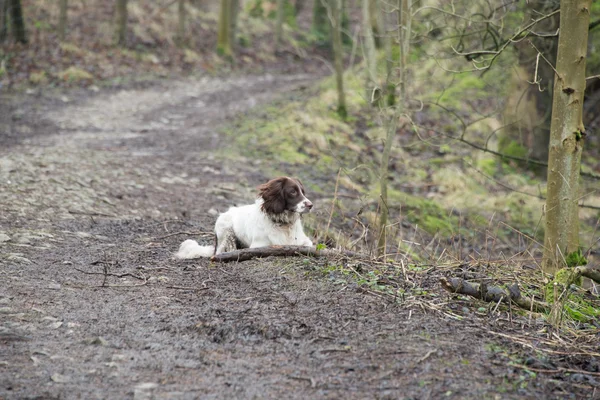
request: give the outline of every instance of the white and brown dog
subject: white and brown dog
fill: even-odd
[[[216,221],[215,228],[217,242],[216,246],[201,246],[196,241],[188,239],[182,243],[175,257],[181,259],[189,259],[201,257],[210,257],[214,255],[243,248],[252,248],[276,245],[289,245],[312,246],[312,241],[304,234],[301,222],[301,215],[310,212],[313,206],[312,202],[306,198],[303,184],[298,179],[287,177],[279,177],[259,186],[259,197],[254,204],[237,207],[232,207],[226,212],[221,214]]]

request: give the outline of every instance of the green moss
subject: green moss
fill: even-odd
[[[45,71],[41,71],[37,72],[30,73],[29,80],[32,84],[39,85],[47,84],[48,83],[48,79],[47,75]]]
[[[578,266],[582,266],[587,265],[588,262],[586,258],[583,256],[581,247],[576,251],[568,254],[566,258],[566,262],[567,266],[572,268]]]
[[[501,136],[499,142],[499,149],[500,153],[513,157],[526,158],[528,151],[525,147],[516,141],[511,139],[506,136]]]
[[[459,222],[457,217],[451,214],[437,203],[432,200],[425,199],[398,191],[390,188],[388,191],[388,205],[391,207],[401,207],[408,220],[432,235],[438,233],[444,236],[450,236],[458,230]]]
[[[568,298],[563,305],[565,315],[572,320],[583,322],[588,322],[597,319],[600,315],[600,309],[585,298],[581,293],[576,292],[567,294]],[[554,280],[546,285],[545,290],[546,301],[553,304],[555,300],[555,290],[558,295],[562,295],[567,285],[574,285],[581,286],[583,277],[579,276],[573,280],[575,272],[572,268],[562,268],[555,275]]]
[[[78,83],[86,81],[93,81],[94,77],[88,72],[76,67],[72,66],[58,74],[61,79],[70,83]]]
[[[498,169],[498,164],[496,159],[492,158],[482,158],[477,161],[477,165],[478,169],[482,171],[485,174],[489,176],[494,176],[496,173]]]

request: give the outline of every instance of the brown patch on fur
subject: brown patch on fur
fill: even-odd
[[[263,199],[262,210],[271,216],[285,213],[287,211],[292,212],[298,203],[302,202],[304,195],[304,187],[300,180],[288,177],[277,177],[258,187],[259,195]]]

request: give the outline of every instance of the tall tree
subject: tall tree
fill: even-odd
[[[346,118],[347,114],[346,100],[345,97],[343,72],[344,74],[343,61],[343,50],[341,26],[343,9],[342,11],[342,0],[329,0],[329,6],[332,36],[332,40],[334,56],[334,65],[336,78],[336,82],[338,94],[338,103],[337,112],[342,118]]]
[[[128,15],[127,6],[127,0],[116,0],[115,18],[115,22],[116,26],[115,33],[115,40],[116,44],[122,46],[126,44],[127,22]]]
[[[281,44],[283,33],[283,25],[285,13],[284,7],[285,5],[285,0],[277,0],[277,11],[276,22],[275,43],[276,41],[275,48],[277,52]]]
[[[328,20],[328,14],[326,2],[328,0],[314,0],[313,7],[313,16],[311,29],[313,34],[316,38],[318,42],[325,44],[329,44],[331,42],[330,33],[330,24]]]
[[[545,232],[543,264],[544,271],[551,273],[565,265],[565,260],[568,254],[579,251],[579,225],[578,210],[580,166],[585,134],[582,116],[584,93],[586,85],[585,72],[591,0],[560,0],[560,22],[555,82],[554,87],[548,169]]]
[[[380,96],[380,90],[378,90],[377,77],[377,64],[375,43],[373,35],[373,31],[371,23],[371,0],[362,0],[362,24],[364,40],[364,54],[366,66],[366,98],[373,106],[379,103],[377,101]]]
[[[8,0],[0,0],[0,43],[2,43],[5,39],[6,41],[7,33],[7,20],[8,4]]]
[[[62,42],[63,41],[65,40],[67,24],[67,16],[68,4],[68,0],[60,0],[59,3],[59,13],[58,32],[59,38]]]
[[[15,38],[19,42],[24,43],[28,42],[27,38],[22,8],[21,0],[8,0],[8,7],[10,15],[11,28],[12,28]]]
[[[185,23],[186,15],[185,4],[185,0],[178,0],[178,22],[177,29],[176,40],[179,45],[183,45],[185,41]]]
[[[389,162],[392,144],[397,130],[399,120],[402,115],[406,113],[407,85],[408,57],[408,53],[410,49],[410,43],[412,15],[412,0],[398,0],[398,41],[400,48],[400,64],[398,70],[400,82],[400,93],[399,98],[392,115],[386,123],[386,136],[380,169],[380,205],[379,226],[377,250],[378,255],[384,254],[386,248],[388,217],[389,214],[387,196],[389,168]],[[388,74],[388,85],[391,78]]]
[[[220,12],[218,26],[217,53],[231,59],[233,55],[232,37],[232,4],[233,0],[221,0]]]

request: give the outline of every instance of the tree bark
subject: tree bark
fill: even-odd
[[[585,71],[591,0],[561,0],[560,26],[555,81],[554,87],[548,169],[544,250],[542,267],[545,272],[553,273],[564,265],[567,255],[579,249],[579,227],[578,210],[580,166],[585,134],[582,116],[584,93],[586,84]]]
[[[314,0],[313,7],[313,17],[311,31],[316,37],[318,42],[329,44],[331,43],[330,31],[330,24],[328,20],[328,15],[327,8],[325,4],[326,0]]]
[[[275,50],[278,51],[281,45],[283,33],[283,25],[285,13],[284,7],[285,5],[285,0],[277,0],[277,16],[276,20],[275,45]]]
[[[502,302],[507,303],[512,302],[524,309],[539,312],[546,312],[550,310],[550,305],[544,302],[535,300],[522,295],[517,285],[515,284],[506,289],[495,286],[489,286],[482,283],[470,283],[460,278],[441,278],[440,281],[443,288],[450,292],[455,293],[468,295],[478,299],[490,302]]]
[[[387,228],[389,212],[387,197],[388,179],[389,173],[388,169],[392,143],[398,127],[398,122],[406,107],[406,84],[408,65],[408,52],[410,48],[412,0],[399,0],[399,24],[398,35],[401,52],[399,69],[400,81],[400,94],[398,103],[391,118],[387,121],[386,134],[386,138],[380,168],[380,205],[379,209],[380,213],[379,218],[377,252],[380,256],[385,253],[387,240]]]
[[[120,46],[124,46],[126,44],[127,22],[128,15],[127,6],[127,0],[117,0],[116,4],[115,15],[115,43]]]
[[[362,20],[364,41],[365,59],[367,67],[366,70],[366,99],[373,106],[377,105],[381,92],[378,87],[377,80],[377,66],[375,42],[373,35],[373,30],[371,24],[371,4],[372,0],[362,0]]]
[[[232,50],[235,53],[235,48],[237,33],[237,27],[238,17],[240,5],[240,0],[231,0],[231,6],[230,4],[231,9],[230,20],[230,39]]]
[[[58,31],[59,41],[64,41],[65,40],[67,25],[68,0],[59,0],[59,12]]]
[[[8,4],[9,0],[0,0],[0,43],[2,43],[5,39],[6,41],[7,33],[7,22]]]
[[[8,5],[8,10],[10,14],[11,25],[16,40],[24,44],[28,42],[27,38],[22,9],[21,0],[9,0]]]
[[[334,250],[326,249],[318,250],[313,246],[272,246],[270,247],[264,247],[243,249],[219,254],[211,257],[211,261],[228,262],[237,262],[249,260],[255,258],[260,258],[272,256],[276,257],[299,256],[299,255],[315,257],[352,257],[365,259],[369,257],[366,255],[345,250]]]
[[[185,43],[185,27],[186,17],[185,0],[178,0],[178,14],[177,37],[177,42],[179,46],[183,46]]]
[[[232,46],[231,33],[231,20],[232,0],[221,0],[221,4],[219,20],[218,27],[218,36],[217,49],[217,53],[228,58],[232,58],[233,54]]]
[[[344,87],[344,80],[343,75],[344,71],[343,64],[343,49],[341,33],[342,4],[342,0],[330,0],[331,21],[333,49],[334,55],[334,63],[336,79],[336,83],[338,94],[338,101],[337,112],[340,117],[344,119],[347,117],[347,110]]]

